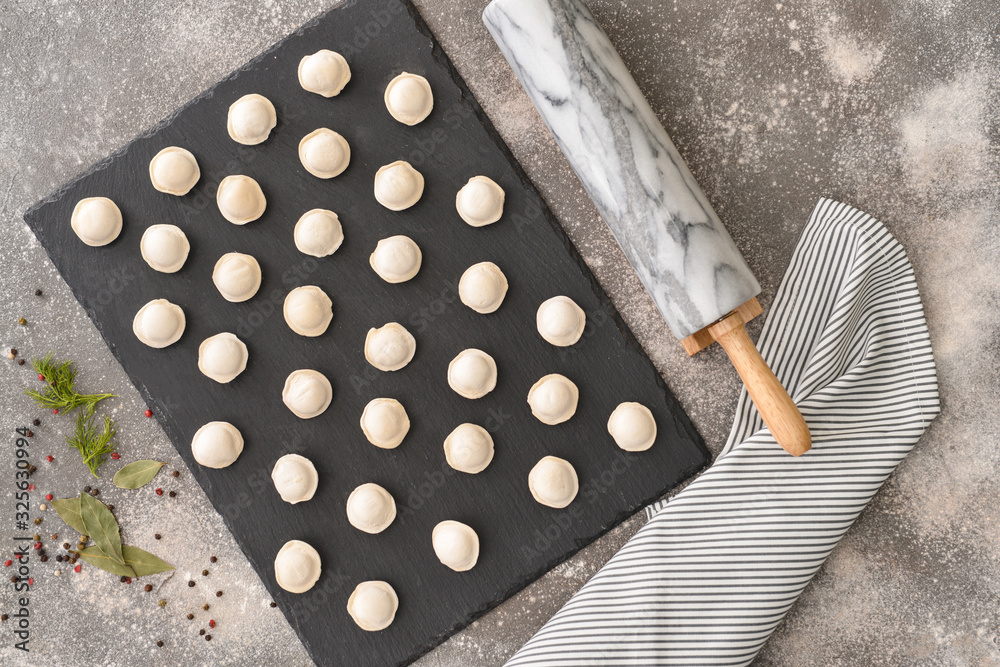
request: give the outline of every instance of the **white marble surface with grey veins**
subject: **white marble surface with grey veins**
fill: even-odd
[[[1000,384],[997,304],[1000,296],[1000,9],[994,0],[816,0],[734,3],[727,0],[589,0],[593,11],[762,285],[762,303],[768,305],[808,214],[821,194],[844,200],[879,217],[908,249],[923,296],[939,372],[943,412],[852,528],[755,661],[758,666],[896,665],[1000,665],[1000,431],[995,418]],[[105,501],[115,504],[125,539],[178,565],[176,574],[159,576],[150,594],[92,569],[55,578],[52,561],[35,571],[32,654],[13,654],[8,626],[0,625],[0,663],[46,666],[310,664],[279,610],[269,608],[263,587],[154,420],[146,419],[137,393],[20,218],[29,205],[116,149],[331,4],[328,0],[133,2],[19,0],[0,4],[0,214],[4,247],[0,259],[0,346],[31,355],[51,349],[80,361],[84,388],[114,390],[124,458],[157,458],[180,470],[175,499],[114,489],[106,473],[97,484]],[[689,359],[673,337],[481,21],[485,0],[418,0],[418,9],[714,451],[724,442],[740,385],[723,352],[713,347]],[[421,659],[425,667],[500,665],[636,530],[643,517],[634,517]],[[66,425],[43,415],[32,446],[57,458],[36,474],[37,493],[70,494],[93,481],[61,443]],[[36,413],[20,393],[31,373],[0,356],[0,415],[5,432]],[[0,508],[12,506],[11,460],[0,459]],[[197,634],[210,617],[218,621],[210,643]],[[47,512],[41,533],[59,532],[59,522]],[[0,538],[7,538],[11,517],[0,512]],[[116,289],[127,290],[133,276],[121,275]],[[4,585],[0,605],[9,605],[13,593]]]
[[[495,0],[484,11],[485,24],[640,278],[676,337],[683,339],[714,322],[759,293],[760,286],[618,54],[589,9],[581,0]]]

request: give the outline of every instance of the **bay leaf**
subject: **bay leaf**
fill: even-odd
[[[131,489],[137,489],[143,486],[149,482],[155,477],[159,470],[165,463],[152,460],[140,460],[128,464],[121,468],[113,477],[113,483],[120,488]]]
[[[100,501],[85,492],[80,494],[80,504],[81,514],[87,533],[101,551],[117,563],[124,566],[125,562],[122,552],[122,546],[118,522],[107,507]]]
[[[91,546],[77,552],[80,558],[86,562],[94,566],[118,576],[138,577],[133,568],[126,564],[121,564],[108,557],[97,546]]]
[[[144,576],[175,569],[174,567],[154,555],[139,548],[127,545],[122,545],[123,552],[126,564],[130,566],[138,577]]]
[[[87,535],[87,530],[81,514],[80,501],[78,497],[63,499],[57,499],[50,502],[50,504],[56,511],[62,520],[70,527],[77,531],[82,535]]]

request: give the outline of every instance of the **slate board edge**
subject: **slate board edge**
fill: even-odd
[[[462,94],[460,103],[469,108],[508,161],[522,186],[543,204],[541,212],[546,221],[552,226],[568,253],[589,283],[594,294],[614,323],[628,347],[638,347],[648,360],[647,355],[547,205],[446,54],[410,0],[396,0],[404,6],[419,32],[431,42],[432,56],[448,73]],[[23,215],[25,220],[34,233],[37,213],[41,207],[56,200],[80,180],[106,168],[129,151],[137,141],[151,136],[174,121],[175,117],[199,101],[214,94],[215,87],[258,63],[282,46],[290,38],[316,27],[324,16],[354,4],[348,0],[309,20],[287,36],[217,81],[208,88],[115,151],[31,206]],[[430,638],[399,665],[410,664],[440,644],[456,632],[467,626],[624,521],[650,503],[660,498],[676,486],[668,486],[645,499],[635,508],[623,510],[605,527],[591,538],[576,545],[572,550],[558,556],[505,591],[497,598],[438,635]],[[679,429],[685,433],[703,455],[704,463],[683,471],[684,479],[688,479],[708,467],[712,458],[699,433],[650,360],[650,371],[656,384],[664,393],[667,401],[675,404],[679,409],[672,416]],[[281,605],[282,611],[311,656],[319,663],[307,638],[300,633],[293,618]],[[147,403],[155,402],[143,383],[125,368],[128,376]],[[90,318],[113,354],[116,347],[88,311]],[[70,284],[71,290],[79,303],[84,301],[82,292]],[[253,564],[254,560],[244,549],[241,542],[236,540],[244,554]],[[43,244],[47,255],[56,263],[48,247]],[[227,518],[220,513],[227,528],[232,532]]]

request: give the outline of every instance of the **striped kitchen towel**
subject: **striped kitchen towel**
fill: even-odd
[[[911,266],[902,247],[875,218],[844,204],[822,198],[813,212],[777,294],[758,343],[762,353],[803,412],[813,435],[813,450],[796,459],[776,445],[744,391],[727,444],[713,466],[672,499],[651,506],[649,522],[509,661],[508,666],[607,665],[748,665],[852,523],[939,412],[937,383],[929,336]]]

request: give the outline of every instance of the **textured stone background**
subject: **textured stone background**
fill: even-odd
[[[821,194],[845,200],[881,218],[909,250],[921,286],[939,367],[944,413],[864,513],[762,652],[758,665],[1000,665],[1000,452],[997,447],[1000,200],[1000,7],[992,0],[806,0],[799,2],[592,0],[593,8],[764,285],[763,304],[768,305],[810,209]],[[126,493],[101,479],[102,498],[116,505],[126,541],[151,550],[179,566],[176,574],[157,577],[151,594],[92,569],[55,576],[56,563],[35,564],[33,651],[28,660],[11,648],[9,628],[0,626],[0,662],[7,664],[308,664],[308,657],[193,481],[154,420],[144,419],[138,395],[20,218],[26,208],[333,3],[328,0],[133,2],[11,0],[0,4],[0,212],[4,246],[0,259],[0,346],[31,355],[51,349],[79,360],[87,386],[115,390],[123,458],[156,457],[181,470],[181,478],[157,482],[180,493],[172,502],[147,490]],[[419,9],[715,452],[724,442],[738,391],[737,379],[717,349],[688,360],[667,330],[480,22],[484,0],[419,0]],[[639,527],[636,516],[427,656],[420,665],[500,665]],[[33,445],[38,458],[51,451],[58,460],[39,468],[34,505],[45,492],[67,495],[92,482],[61,443],[62,423],[43,414]],[[4,435],[37,413],[19,393],[31,373],[10,363],[0,364],[0,417]],[[12,462],[0,463],[0,494],[7,509],[13,504]],[[211,643],[196,636],[210,616],[219,622]],[[57,532],[60,521],[48,513],[40,533]],[[0,605],[7,611],[13,596],[7,583],[0,591]],[[6,543],[9,518],[0,517]]]

